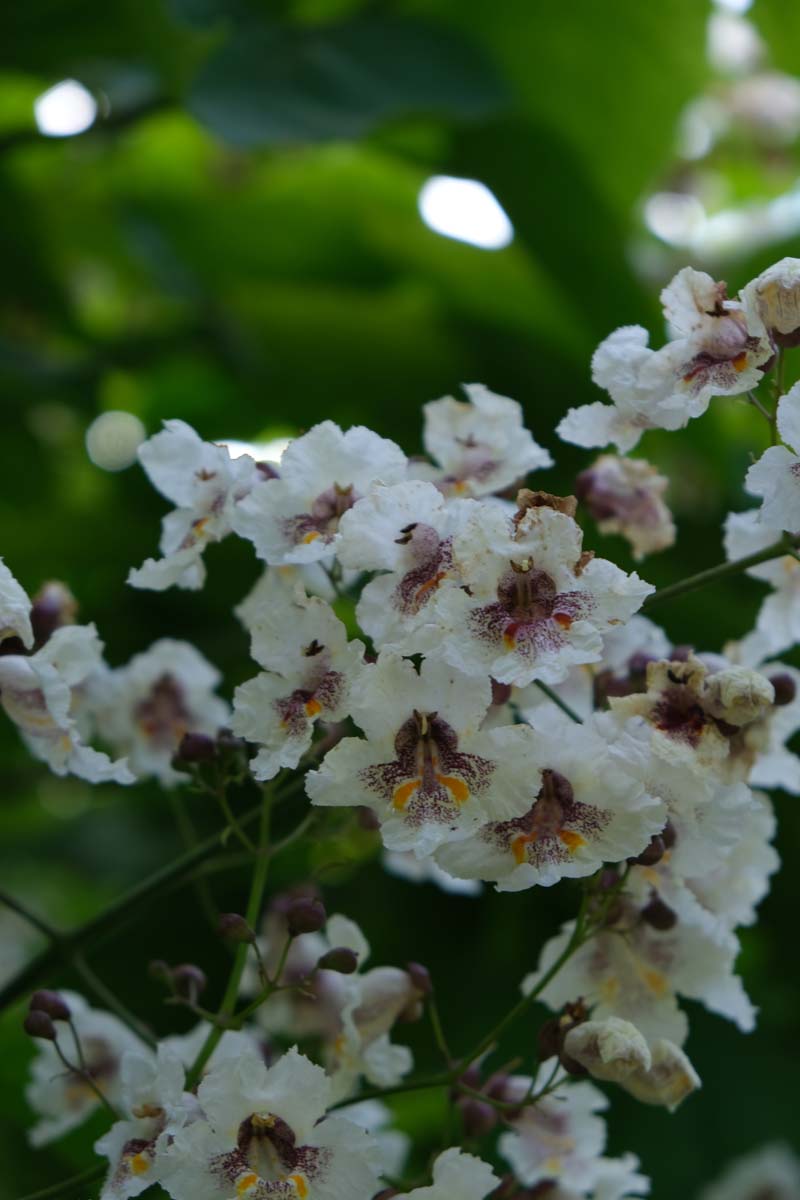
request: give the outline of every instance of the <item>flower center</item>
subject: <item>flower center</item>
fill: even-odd
[[[171,749],[177,745],[189,726],[191,715],[185,703],[184,691],[176,679],[170,673],[165,673],[153,685],[148,695],[135,706],[133,715],[136,722],[144,735],[159,747],[165,749]]]

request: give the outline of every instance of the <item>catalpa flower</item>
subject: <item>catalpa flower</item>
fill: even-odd
[[[457,1148],[453,1147],[440,1154],[433,1164],[433,1185],[413,1189],[408,1195],[408,1200],[486,1200],[499,1182],[491,1167],[480,1159]]]
[[[421,857],[444,842],[464,838],[488,820],[510,819],[522,815],[531,805],[531,775],[528,757],[534,735],[526,725],[479,730],[491,698],[490,681],[470,678],[439,661],[424,660],[418,675],[412,662],[383,651],[375,664],[366,668],[350,711],[366,738],[345,738],[327,754],[320,769],[306,774],[306,789],[314,804],[341,806],[365,805],[375,810],[386,847],[399,850],[412,849]]]
[[[510,1131],[501,1135],[498,1148],[521,1183],[530,1188],[546,1180],[568,1190],[573,1189],[582,1194],[593,1187],[598,1177],[598,1167],[606,1141],[605,1121],[597,1114],[608,1107],[608,1101],[600,1091],[588,1082],[572,1082],[545,1095],[535,1105],[524,1107],[519,1116],[513,1115],[509,1118]],[[526,1076],[511,1077],[504,1091],[507,1101],[524,1100],[532,1081]],[[550,1082],[551,1066],[545,1065],[540,1070],[534,1085],[534,1092],[543,1088]]]
[[[133,783],[135,778],[124,759],[112,761],[107,754],[97,751],[86,743],[86,712],[85,695],[88,679],[102,667],[102,645],[94,625],[83,626],[69,625],[57,629],[41,648],[29,656],[14,654],[0,656],[0,703],[17,728],[33,756],[45,762],[56,775],[71,774],[92,782]]]
[[[441,589],[461,582],[453,558],[453,537],[477,509],[477,502],[469,500],[446,501],[440,491],[430,483],[414,480],[386,487],[377,485],[342,517],[338,557],[344,567],[366,571],[385,571],[362,589],[356,613],[360,625],[376,645],[407,653],[422,652],[426,645],[425,632],[430,629],[435,640],[436,630],[433,602]]]
[[[648,907],[625,897],[616,923],[581,946],[542,991],[542,1001],[557,1012],[580,995],[591,1008],[594,1021],[616,1016],[636,1026],[651,1046],[663,1038],[681,1047],[688,1033],[688,1020],[678,1006],[677,995],[699,1000],[710,1010],[735,1022],[744,1033],[753,1029],[755,1013],[733,968],[739,947],[733,934],[698,919],[695,910],[687,905],[668,928],[657,928],[639,915]],[[575,923],[568,923],[543,949],[537,970],[523,980],[523,992],[527,994],[565,949]]]
[[[630,618],[653,589],[635,574],[628,575],[608,561],[582,552],[582,532],[573,517],[576,502],[523,491],[519,495],[520,511],[510,518],[497,507],[482,507],[454,540],[453,553],[465,587],[445,589],[436,599],[435,615],[442,632],[433,651],[470,676],[487,674],[499,682],[524,686],[536,678],[552,684],[563,680],[572,666],[601,658],[603,634]]]
[[[462,385],[469,402],[461,402],[449,396],[424,404],[424,447],[440,468],[432,477],[446,495],[484,496],[503,491],[519,481],[531,471],[552,466],[553,461],[548,451],[538,445],[523,424],[523,410],[516,401],[494,393],[481,384]]]
[[[785,445],[769,447],[749,469],[745,478],[745,488],[751,494],[763,498],[758,518],[772,530],[800,531],[800,458],[795,451],[800,445],[800,383],[796,383],[778,402],[776,418],[778,431]]]
[[[376,482],[395,483],[406,477],[407,457],[397,445],[362,426],[356,426],[344,432],[333,421],[324,421],[290,443],[280,460],[279,477],[263,481],[237,509],[234,522],[235,532],[253,542],[258,556],[271,565],[306,564],[329,558],[338,549],[340,519]]]
[[[638,855],[665,823],[664,807],[627,768],[628,738],[612,741],[601,734],[591,720],[578,727],[552,705],[537,712],[529,756],[533,803],[524,815],[507,820],[486,822],[472,837],[440,847],[435,858],[453,876],[497,881],[498,891],[513,891],[539,884],[548,886],[565,877],[581,877],[594,873],[605,862],[616,862]]]
[[[794,1200],[800,1193],[800,1160],[789,1146],[778,1144],[769,1144],[738,1159],[728,1166],[719,1180],[703,1189],[699,1200],[785,1200]]]
[[[83,1123],[101,1104],[96,1092],[78,1072],[66,1071],[52,1041],[36,1041],[37,1053],[31,1065],[31,1079],[25,1091],[26,1100],[39,1119],[28,1134],[32,1146],[41,1146],[53,1141]],[[147,1048],[117,1017],[105,1011],[92,1009],[80,995],[67,991],[59,993],[70,1009],[72,1026],[80,1043],[86,1070],[96,1086],[114,1107],[122,1102],[122,1060],[130,1052],[146,1059],[149,1055]],[[69,1060],[77,1063],[77,1053],[71,1033],[62,1034],[66,1027],[59,1022],[57,1026],[63,1050]]]
[[[229,707],[214,692],[221,679],[220,672],[189,642],[161,638],[147,650],[135,656],[123,667],[98,673],[91,681],[88,702],[99,733],[118,751],[127,755],[130,765],[138,778],[155,777],[166,787],[187,778],[171,766],[184,734],[199,733],[214,738],[229,719]]]
[[[602,1021],[588,1020],[569,1030],[564,1039],[564,1052],[586,1068],[596,1079],[617,1083],[637,1099],[645,1103],[664,1106],[673,1111],[701,1083],[689,1060],[681,1049],[665,1039],[658,1040],[651,1048],[637,1028],[629,1022],[616,1017],[609,1017]]]
[[[0,557],[0,643],[11,637],[18,638],[29,651],[33,645],[34,637],[30,618],[31,602],[27,594]]]
[[[584,503],[602,534],[620,533],[630,543],[635,561],[640,561],[648,554],[665,549],[675,543],[675,528],[671,514],[663,499],[669,481],[644,459],[621,458],[613,455],[601,455],[591,467],[581,473],[576,479],[575,488],[579,500]]]
[[[196,1098],[183,1091],[184,1067],[179,1058],[162,1044],[158,1048],[157,1057],[129,1052],[124,1055],[121,1068],[121,1104],[127,1116],[113,1124],[110,1130],[95,1143],[95,1151],[109,1159],[109,1171],[101,1193],[101,1200],[126,1200],[141,1193],[158,1180],[158,1150],[167,1138],[171,1138],[175,1130],[200,1114]]]
[[[747,778],[759,751],[766,742],[767,716],[771,713],[775,694],[773,686],[764,675],[749,668],[730,666],[712,672],[698,657],[691,655],[686,661],[652,662],[647,667],[647,692],[609,699],[612,712],[621,722],[635,718],[649,726],[651,747],[654,754],[669,763],[682,763],[698,773],[713,772],[726,783]]]
[[[161,560],[148,559],[141,567],[130,572],[128,582],[134,587],[162,590],[174,585],[188,589],[200,589],[205,581],[206,572],[202,557],[207,544],[221,540],[231,532],[233,511],[261,476],[255,462],[246,454],[232,460],[227,447],[203,441],[189,425],[179,420],[164,421],[164,429],[139,446],[138,456],[153,485],[177,507],[163,519],[160,544]]]
[[[324,1116],[330,1100],[330,1083],[324,1071],[293,1048],[269,1069],[255,1056],[225,1059],[207,1073],[197,1092],[204,1117],[176,1131],[163,1150],[159,1164],[161,1183],[175,1200],[306,1200],[363,1200],[379,1190],[381,1163],[376,1139],[342,1116]]]
[[[599,402],[570,410],[556,430],[562,439],[584,447],[603,446],[613,441],[622,454],[633,448],[645,430],[655,428],[677,430],[705,412],[712,396],[743,394],[757,385],[774,350],[760,321],[753,322],[739,303],[726,299],[725,287],[706,274],[685,267],[661,293],[665,316],[677,338],[656,352],[648,347],[648,332],[638,325],[617,329],[598,348],[592,360],[592,379],[611,394],[612,406]]]
[[[769,267],[741,290],[741,297],[745,310],[751,318],[760,322],[776,344],[783,347],[797,346],[800,332],[800,259],[787,257]]]
[[[302,586],[284,582],[279,571],[270,569],[258,609],[249,609],[252,657],[268,670],[236,688],[231,725],[234,732],[261,747],[250,768],[257,779],[271,779],[282,767],[295,768],[311,744],[316,720],[337,722],[347,715],[351,689],[362,671],[364,647],[358,640],[348,643],[346,629],[323,599],[306,596]]]
[[[776,654],[781,653],[800,641],[800,562],[792,554],[786,554],[747,569],[747,574],[771,585],[773,591],[763,602],[757,617],[755,629],[737,643],[735,654],[737,661],[749,666],[754,666]],[[780,541],[782,531],[779,527],[772,528],[762,521],[760,509],[730,514],[726,517],[724,541],[727,559],[733,561],[760,551]]]

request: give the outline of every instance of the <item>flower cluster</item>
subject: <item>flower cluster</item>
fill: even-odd
[[[33,754],[58,774],[129,785],[146,778],[216,796],[231,834],[256,858],[246,917],[225,913],[217,930],[236,950],[220,1012],[200,1006],[206,976],[198,966],[153,964],[170,1003],[189,1008],[199,1022],[191,1034],[161,1040],[71,993],[36,992],[24,1024],[39,1046],[28,1091],[36,1146],[60,1136],[102,1106],[114,1120],[95,1148],[108,1162],[102,1200],[125,1200],[157,1182],[174,1200],[369,1200],[404,1194],[420,1200],[621,1200],[649,1189],[634,1157],[606,1158],[605,1084],[616,1084],[641,1102],[673,1109],[701,1084],[687,1053],[686,997],[750,1031],[757,1015],[736,972],[739,927],[752,924],[778,862],[770,787],[800,794],[800,762],[786,744],[800,725],[800,672],[776,659],[800,640],[800,383],[779,396],[784,351],[800,341],[800,261],[783,259],[729,300],[724,284],[687,267],[661,293],[671,341],[654,351],[641,327],[617,329],[594,354],[593,377],[612,399],[568,411],[557,429],[562,438],[583,447],[617,446],[580,473],[567,496],[534,486],[553,460],[524,426],[521,406],[478,385],[424,406],[424,460],[365,428],[323,422],[291,441],[277,465],[236,458],[180,421],[169,421],[138,452],[148,476],[175,508],[164,520],[160,555],[128,576],[137,588],[202,587],[205,545],[232,536],[250,542],[264,573],[237,609],[257,668],[225,702],[219,672],[189,643],[164,637],[120,667],[107,664],[95,626],[76,624],[76,601],[63,585],[49,583],[32,599],[0,561],[0,702]],[[456,1057],[447,1045],[429,971],[419,964],[375,965],[361,928],[346,915],[327,915],[318,887],[305,885],[265,900],[266,829],[273,800],[292,793],[300,818],[290,839],[351,823],[380,842],[394,870],[465,891],[487,884],[505,893],[579,880],[580,910],[529,964],[516,1010],[538,1050],[528,1074],[489,1066],[495,1034]],[[743,481],[761,507],[728,517],[721,574],[747,570],[772,588],[751,631],[721,649],[679,646],[641,610],[655,598],[652,585],[584,546],[584,526],[626,537],[637,560],[673,544],[676,528],[664,499],[668,481],[649,462],[625,457],[647,429],[679,430],[718,397],[748,395],[767,418],[773,442]],[[440,1152],[422,1178],[408,1173],[415,1154],[377,1097],[418,1086],[446,1087],[467,1141]],[[444,1063],[440,1075],[418,1081],[398,1027],[428,1012]],[[245,783],[259,798],[262,829],[255,842],[230,804],[228,789]],[[774,373],[774,411],[752,393]],[[553,1013],[537,1029],[532,1018],[537,999]],[[708,573],[669,590],[705,584]]]

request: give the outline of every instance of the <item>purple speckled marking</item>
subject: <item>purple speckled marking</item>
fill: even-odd
[[[468,615],[467,624],[472,635],[494,646],[512,649],[526,659],[534,660],[545,651],[558,649],[567,643],[567,633],[573,621],[587,617],[595,605],[590,594],[577,591],[558,593],[551,577],[545,572],[532,566],[527,571],[512,567],[500,579],[497,589],[497,601],[474,610]]]
[[[190,726],[192,715],[185,702],[184,690],[174,676],[167,672],[158,678],[152,686],[148,695],[135,706],[133,712],[134,719],[144,735],[158,748],[169,750],[173,748]]]
[[[359,779],[366,788],[402,812],[409,825],[417,826],[430,821],[450,824],[456,820],[462,803],[471,795],[485,792],[495,768],[491,761],[459,751],[457,735],[451,726],[436,714],[415,713],[401,727],[395,738],[396,760],[368,767],[359,771]]]
[[[338,530],[340,518],[359,498],[351,485],[342,486],[335,484],[316,497],[311,506],[310,512],[298,514],[284,521],[283,526],[285,537],[295,545],[320,538],[327,544],[333,540]]]
[[[408,544],[412,550],[414,565],[402,578],[393,591],[391,601],[393,607],[406,617],[416,616],[436,593],[442,581],[452,569],[452,537],[440,540],[437,532],[432,527],[422,524],[417,524],[408,530]]]
[[[584,841],[589,841],[598,836],[609,822],[609,813],[576,800],[572,786],[564,776],[553,770],[547,769],[542,772],[542,785],[532,808],[520,817],[508,821],[488,823],[479,834],[487,842],[514,855],[518,863],[527,862],[538,867],[548,863],[558,863],[570,860],[569,834],[576,834]]]

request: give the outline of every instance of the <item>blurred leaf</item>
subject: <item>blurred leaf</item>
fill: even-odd
[[[433,25],[366,16],[338,26],[308,28],[243,26],[206,62],[190,90],[189,109],[215,133],[237,146],[275,145],[352,138],[362,135],[385,119],[413,112],[434,111],[471,119],[497,108],[504,101],[503,89],[482,55],[461,38]]]

